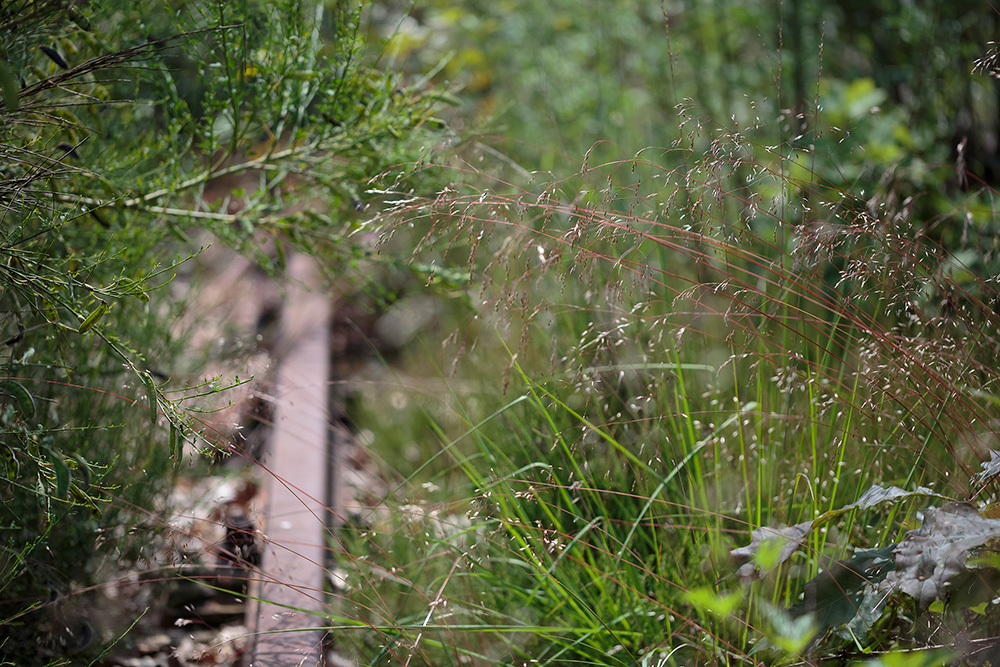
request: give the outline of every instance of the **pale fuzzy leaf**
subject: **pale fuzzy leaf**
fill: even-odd
[[[892,486],[886,489],[877,485],[873,485],[854,503],[845,507],[845,509],[850,508],[867,509],[880,503],[904,497],[919,495],[930,495],[934,496],[939,495],[930,489],[925,487],[918,487],[912,491],[908,491],[896,486]]]
[[[896,486],[885,488],[878,485],[873,485],[854,502],[836,509],[830,510],[818,517],[814,522],[813,527],[818,527],[851,510],[863,510],[871,508],[880,503],[913,496],[929,496],[945,498],[927,487],[918,487],[912,491],[908,491]]]
[[[746,546],[733,549],[730,553],[734,560],[741,565],[737,573],[739,577],[750,577],[755,576],[756,568],[752,562],[763,544],[772,540],[780,540],[784,541],[774,566],[779,565],[788,559],[801,544],[803,539],[810,531],[813,524],[812,520],[786,527],[762,527],[753,530],[751,534],[751,543]]]
[[[991,460],[987,462],[983,462],[981,466],[983,470],[973,477],[974,482],[978,484],[984,483],[1000,474],[1000,452],[994,450],[990,450]]]
[[[979,547],[990,540],[1000,537],[1000,520],[984,518],[972,504],[955,502],[938,509],[930,508],[924,510],[924,521],[920,528],[909,531],[903,541],[895,547],[895,570],[886,577],[886,583],[915,599],[920,607],[925,608],[937,599],[944,599],[953,579],[964,571],[969,550]]]
[[[885,488],[878,485],[873,485],[853,503],[826,512],[815,519],[789,527],[763,527],[751,531],[751,544],[729,551],[739,567],[736,573],[741,578],[756,577],[757,570],[752,561],[766,540],[779,538],[788,540],[781,552],[777,564],[784,562],[795,550],[810,531],[851,510],[865,510],[883,502],[893,501],[912,496],[926,496],[943,497],[926,487],[918,487],[910,492],[896,486]]]

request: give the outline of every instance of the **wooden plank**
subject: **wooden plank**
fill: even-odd
[[[305,288],[321,285],[314,263],[305,256],[293,256],[289,265],[289,276],[297,283],[289,285],[281,326],[274,426],[261,471],[267,478],[263,552],[259,580],[249,594],[262,602],[250,604],[247,622],[255,638],[250,647],[251,663],[254,667],[314,666],[323,663],[323,617],[314,614],[325,611],[325,543],[331,455],[328,430],[329,298]]]

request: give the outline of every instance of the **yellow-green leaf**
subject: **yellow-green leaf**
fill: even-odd
[[[689,591],[685,596],[688,603],[700,609],[708,612],[717,618],[723,619],[734,613],[742,602],[743,593],[739,590],[726,593],[721,592],[717,594],[711,588],[697,588]]]
[[[70,492],[77,501],[87,507],[95,518],[100,518],[102,514],[101,510],[95,503],[93,499],[89,496],[75,484],[71,484],[70,487]]]
[[[90,330],[110,309],[110,305],[101,299],[100,305],[78,326],[77,332],[81,334]]]

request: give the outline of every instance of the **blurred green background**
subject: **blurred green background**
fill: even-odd
[[[886,165],[904,156],[934,163],[947,162],[961,136],[970,138],[969,154],[978,171],[992,178],[997,147],[997,87],[987,74],[972,74],[974,60],[985,55],[998,23],[998,13],[986,2],[805,2],[718,0],[706,2],[563,0],[545,2],[468,0],[459,2],[381,3],[371,11],[384,37],[398,28],[384,48],[386,62],[424,72],[440,67],[439,80],[452,83],[475,108],[472,117],[513,143],[506,150],[528,169],[548,169],[561,164],[575,167],[596,141],[612,144],[601,152],[617,157],[651,146],[669,146],[681,136],[679,127],[687,117],[677,107],[691,105],[693,114],[736,129],[764,123],[769,139],[816,147],[839,163],[851,162],[850,154],[865,146],[868,159]]]

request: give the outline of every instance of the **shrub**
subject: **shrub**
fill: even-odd
[[[4,218],[0,247],[0,307],[4,355],[0,392],[4,484],[0,514],[4,554],[0,562],[0,652],[18,664],[57,661],[78,650],[94,656],[133,620],[116,618],[107,624],[54,618],[47,638],[44,619],[62,607],[67,596],[107,576],[106,564],[164,566],[151,535],[180,458],[182,441],[195,441],[200,427],[190,399],[181,399],[186,382],[175,359],[185,343],[170,332],[178,306],[162,290],[206,233],[234,246],[275,274],[282,272],[286,254],[296,248],[327,258],[329,270],[353,257],[350,214],[364,207],[363,187],[369,177],[415,158],[441,127],[430,114],[437,101],[364,62],[358,28],[360,5],[296,2],[183,3],[177,7],[63,0],[22,0],[0,9],[0,90],[3,94],[0,193]]]

